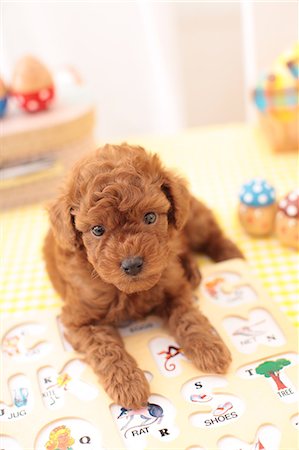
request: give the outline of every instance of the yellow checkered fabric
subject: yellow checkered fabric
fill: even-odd
[[[189,179],[192,191],[207,203],[215,212],[226,232],[243,250],[255,274],[259,278],[274,301],[278,302],[281,308],[298,327],[299,323],[298,292],[298,253],[294,250],[282,247],[275,236],[263,239],[255,239],[248,236],[242,229],[236,217],[238,191],[241,185],[251,177],[264,177],[275,187],[280,197],[297,186],[297,154],[273,154],[259,131],[252,127],[234,125],[230,126],[191,130],[171,138],[161,138],[131,139],[130,142],[135,142],[159,153],[167,165],[178,169]],[[6,212],[1,215],[1,312],[25,311],[35,309],[51,308],[60,304],[60,300],[53,290],[46,274],[41,250],[44,236],[48,227],[47,215],[42,205],[35,205]]]

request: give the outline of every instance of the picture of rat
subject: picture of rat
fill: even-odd
[[[163,412],[163,408],[159,405],[152,403],[148,403],[146,408],[136,410],[132,409],[127,409],[122,406],[121,411],[117,419],[122,417],[126,417],[128,419],[126,424],[121,428],[121,432],[122,431],[127,428],[134,418],[134,417],[139,415],[144,421],[140,424],[127,429],[124,435],[126,437],[127,432],[134,428],[142,427],[146,425],[148,426],[154,423],[160,423],[164,416]],[[154,419],[149,423],[148,423],[151,418]]]

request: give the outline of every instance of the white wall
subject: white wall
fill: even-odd
[[[22,2],[18,3],[4,2],[1,7],[2,19],[0,71],[8,77],[17,59],[24,54],[31,53],[38,56],[54,69],[62,65],[70,64],[77,67],[85,80],[90,84],[98,110],[98,134],[103,140],[145,133],[169,133],[187,126],[245,120],[242,30],[240,2],[157,3],[138,1],[134,3],[122,2]],[[256,67],[260,69],[270,64],[277,54],[297,39],[297,6],[295,2],[282,2],[253,3],[253,15],[256,33]]]
[[[289,1],[283,1],[273,2],[268,3],[264,2],[253,2],[253,11],[255,23],[257,67],[259,71],[268,70],[277,58],[278,54],[289,46],[294,42],[299,39],[298,16],[298,6],[299,4],[297,0]]]
[[[180,37],[178,49],[181,66],[184,106],[188,126],[195,126],[199,124],[209,124],[245,120],[244,109],[242,94],[243,84],[243,60],[242,55],[240,3],[226,3],[222,4],[210,2],[193,4],[187,3],[177,4],[175,8],[177,33]]]

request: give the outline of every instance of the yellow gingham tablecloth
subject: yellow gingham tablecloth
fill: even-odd
[[[239,187],[252,176],[265,178],[276,187],[278,198],[298,186],[298,162],[296,153],[282,154],[274,154],[271,150],[258,128],[242,125],[230,125],[221,127],[212,127],[189,130],[173,137],[155,137],[127,139],[128,142],[138,144],[159,153],[166,165],[176,169],[189,179],[192,191],[213,209],[226,232],[243,250],[255,275],[261,280],[270,296],[290,318],[294,324],[299,325],[298,291],[298,253],[294,250],[282,247],[274,235],[268,238],[260,239],[251,238],[243,231],[236,217]],[[44,205],[35,205],[16,209],[1,214],[1,285],[0,289],[1,313],[50,308],[60,305],[60,299],[51,286],[46,274],[41,250],[48,223]],[[200,258],[200,263],[206,263],[206,258]]]

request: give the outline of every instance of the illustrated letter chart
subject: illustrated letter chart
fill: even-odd
[[[207,266],[202,269],[203,277],[196,302],[231,350],[233,361],[226,375],[199,372],[186,357],[183,350],[169,333],[159,318],[151,316],[142,321],[123,324],[119,329],[128,350],[136,359],[149,381],[152,393],[146,406],[139,410],[128,410],[122,405],[114,404],[104,391],[93,372],[84,362],[83,357],[72,349],[59,318],[60,310],[53,310],[3,315],[1,326],[1,355],[0,450],[81,450],[122,449],[243,450],[289,450],[298,448],[298,360],[296,331],[273,301],[269,299],[257,280],[251,274],[247,264],[240,259]]]

